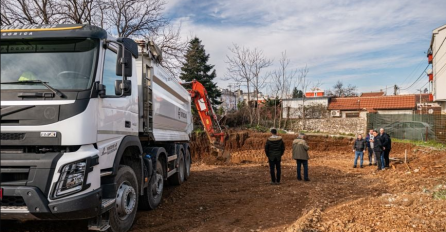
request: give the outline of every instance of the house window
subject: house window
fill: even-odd
[[[346,118],[358,118],[360,115],[360,113],[358,112],[354,113],[346,113]]]

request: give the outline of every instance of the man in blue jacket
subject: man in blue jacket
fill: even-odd
[[[375,162],[373,163],[373,158],[375,155],[373,149],[374,145],[373,140],[374,136],[373,135],[373,131],[372,128],[369,132],[369,134],[367,134],[366,139],[368,153],[369,165],[369,166],[373,165],[371,164],[376,165],[376,157],[374,158]]]

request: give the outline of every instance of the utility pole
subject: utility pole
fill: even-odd
[[[420,112],[420,116],[422,113],[422,108],[421,97],[422,89],[418,89],[420,93],[419,96],[419,102]]]

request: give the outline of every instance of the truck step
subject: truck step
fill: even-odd
[[[111,209],[114,205],[116,201],[116,199],[112,198],[114,199],[102,199],[102,205],[101,209],[102,213],[103,213]]]
[[[177,169],[175,168],[173,169],[167,173],[167,177],[169,177],[176,173],[177,171]]]

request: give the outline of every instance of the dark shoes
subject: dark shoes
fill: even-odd
[[[299,178],[298,176],[297,180],[301,181],[302,179],[303,178]]]
[[[280,185],[280,182],[270,182],[271,185]]]
[[[364,168],[365,167],[361,165],[360,168]]]
[[[310,181],[310,179],[306,178],[305,181]]]
[[[354,165],[353,168],[356,168],[358,166]]]
[[[369,163],[369,166],[372,166],[372,163]]]

